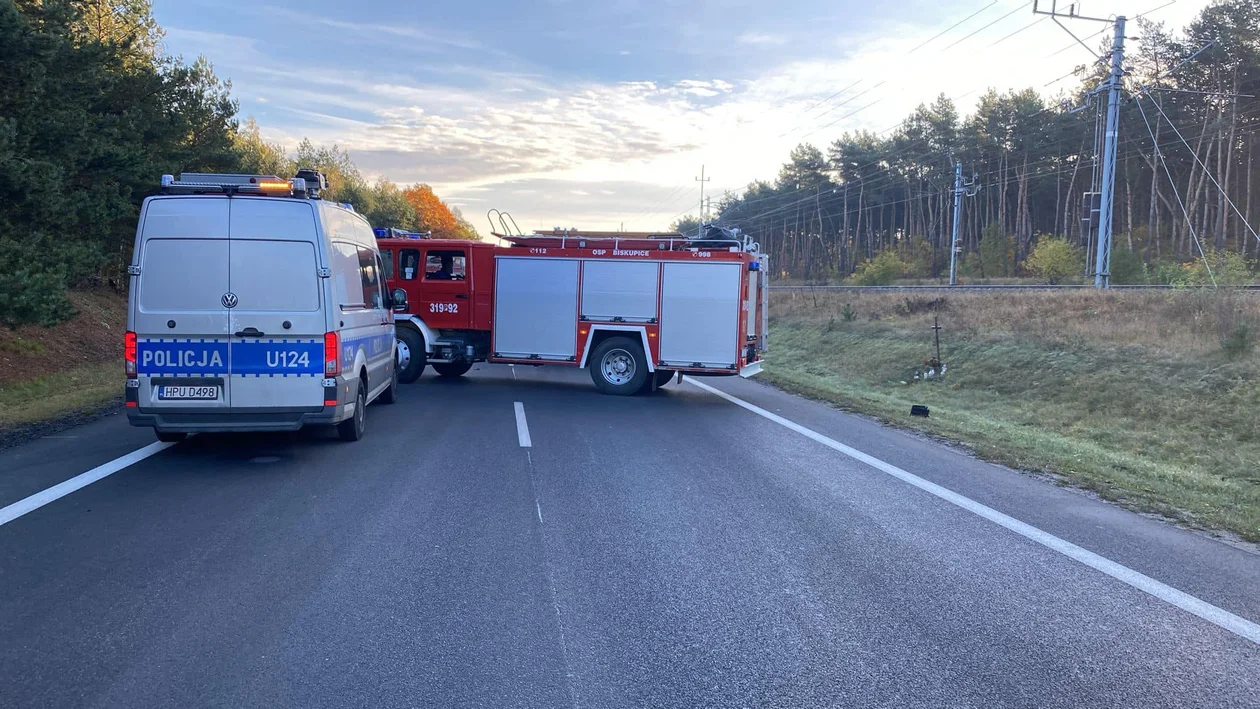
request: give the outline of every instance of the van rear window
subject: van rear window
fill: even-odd
[[[239,310],[258,311],[312,312],[320,309],[319,282],[314,247],[310,242],[295,241],[249,240],[231,239],[231,290],[238,296]]]
[[[144,312],[171,312],[223,311],[222,298],[229,288],[228,269],[228,239],[149,239],[142,244],[141,275],[139,281],[138,308]]]

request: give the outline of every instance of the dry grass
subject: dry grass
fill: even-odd
[[[78,413],[92,411],[121,398],[124,380],[121,358],[126,320],[126,296],[107,291],[69,292],[76,316],[54,327],[27,326],[14,330],[0,329],[0,431]]]
[[[0,386],[0,430],[50,420],[77,413],[86,413],[114,403],[122,398],[125,380],[122,359],[116,359],[55,373],[48,374],[29,380]]]
[[[62,372],[121,357],[127,317],[127,296],[104,290],[94,291],[74,291],[68,294],[77,314],[72,319],[52,327],[26,326],[13,330],[0,328],[0,386],[25,382],[40,376]]]
[[[1260,318],[1260,294],[1199,292],[1088,292],[961,293],[925,296],[894,293],[775,293],[767,377],[786,387],[854,409],[963,442],[987,458],[1019,467],[1056,472],[1076,484],[1142,509],[1158,511],[1197,525],[1230,530],[1252,540],[1260,540],[1260,363],[1257,347],[1229,349],[1230,335],[1241,332],[1244,344],[1254,341]],[[913,383],[912,370],[932,353],[932,316],[941,318],[943,359],[950,369],[944,382]],[[909,419],[908,408],[917,402],[932,407],[932,419]],[[852,321],[844,321],[845,304],[851,304]]]
[[[1200,356],[1220,351],[1221,340],[1241,324],[1260,325],[1260,293],[1249,291],[1170,290],[1166,291],[1031,291],[994,293],[970,291],[941,294],[907,294],[889,291],[867,292],[777,292],[771,310],[775,318],[824,323],[839,317],[846,303],[852,305],[861,321],[895,321],[898,327],[916,324],[928,327],[937,313],[948,323],[949,331],[971,337],[1005,334],[1052,343],[1086,342],[1109,346],[1139,346],[1171,354]]]

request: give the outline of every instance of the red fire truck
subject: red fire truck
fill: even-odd
[[[390,288],[395,297],[400,379],[406,383],[417,379],[427,365],[446,378],[462,376],[476,361],[588,368],[597,387],[605,393],[631,394],[660,387],[677,374],[750,376],[758,372],[766,343],[768,293],[764,258],[751,241],[730,232],[711,231],[709,237],[688,239],[679,234],[557,231],[514,236],[494,235],[509,245],[388,235],[377,239]]]

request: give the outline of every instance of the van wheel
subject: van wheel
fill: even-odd
[[[156,438],[161,442],[172,443],[177,443],[187,439],[187,433],[183,432],[177,432],[163,431],[155,429]]]
[[[377,401],[383,404],[389,405],[397,403],[397,393],[399,380],[398,368],[396,364],[393,370],[389,387],[379,395]]]
[[[623,337],[612,337],[602,342],[596,347],[589,364],[590,374],[595,385],[602,393],[618,395],[632,395],[638,392],[651,374],[647,368],[647,363],[641,345],[636,341]]]
[[[350,418],[337,424],[337,430],[341,440],[349,442],[358,441],[363,437],[365,427],[366,405],[366,391],[361,381],[357,390],[355,412]]]
[[[441,377],[454,378],[461,377],[471,369],[473,363],[461,361],[462,362],[438,363],[433,363],[432,366],[436,373]]]
[[[427,363],[424,339],[420,333],[409,327],[398,327],[397,332],[396,368],[398,372],[398,379],[403,383],[411,383],[419,379]]]

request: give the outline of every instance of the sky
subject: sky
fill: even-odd
[[[209,57],[220,77],[231,80],[242,118],[255,117],[265,138],[292,151],[303,138],[346,149],[367,178],[385,177],[402,185],[427,182],[486,236],[489,208],[510,212],[521,228],[661,230],[680,217],[699,212],[702,166],[713,201],[758,179],[772,180],[794,146],[805,141],[822,148],[851,129],[888,133],[916,106],[944,93],[966,114],[985,90],[1034,88],[1048,96],[1073,86],[1072,69],[1093,59],[1085,47],[1023,0],[778,0],[542,0],[537,2],[384,0],[227,3],[216,0],[156,0],[153,7],[170,54]],[[1077,12],[1102,17],[1143,14],[1177,29],[1188,23],[1210,0],[1080,0]],[[1101,47],[1110,26],[1082,20],[1064,22],[1089,47]]]

